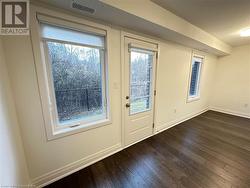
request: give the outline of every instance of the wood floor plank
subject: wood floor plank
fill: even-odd
[[[211,171],[215,174],[219,176],[220,176],[231,184],[235,186],[239,185],[242,187],[248,187],[245,183],[241,183],[246,179],[237,176],[237,175],[230,172],[230,173],[223,168],[227,165],[224,162],[217,160],[213,156],[208,154],[209,153],[204,152],[198,147],[195,146],[191,144],[190,144],[186,146],[187,150],[187,155],[192,157],[193,156],[197,158],[198,155],[199,159],[198,162],[203,166]],[[177,143],[180,148],[181,146],[181,140],[175,139],[173,138],[176,138],[175,135],[171,135],[173,136],[168,136],[169,139],[172,139],[176,140],[176,145]]]
[[[217,137],[213,137],[213,135],[205,131],[197,129],[194,130],[190,128],[187,123],[187,126],[183,126],[180,130],[178,127],[175,128],[178,129],[178,133],[184,137],[186,137],[187,130],[189,133],[187,134],[191,134],[196,136],[189,136],[187,140],[187,142],[191,140],[194,140],[200,145],[212,151],[210,152],[214,152],[214,155],[221,155],[230,160],[231,161],[230,165],[231,164],[237,163],[236,164],[237,167],[239,163],[244,168],[249,166],[249,152],[247,152],[241,148],[224,141],[223,139],[218,139]]]
[[[243,128],[241,129],[246,129],[250,130],[249,121],[249,119],[248,118],[238,117],[240,116],[235,116],[218,112],[213,111],[209,111],[202,114],[200,115],[205,117],[213,119],[214,121],[218,121],[225,122],[225,123],[239,127]]]
[[[239,145],[244,146],[244,149],[250,150],[249,144],[250,146],[250,139],[246,136],[248,135],[238,133],[228,129],[223,128],[223,124],[219,124],[212,126],[210,125],[212,124],[206,121],[202,121],[197,119],[194,119],[189,121],[194,121],[196,122],[194,126],[195,126],[200,129],[207,131],[210,133],[212,133],[214,136],[223,137],[224,140],[229,140],[229,142],[234,143],[238,146]]]
[[[168,136],[168,139],[163,138],[166,143],[166,148],[172,152],[182,160],[191,165],[195,166],[195,169],[200,173],[204,173],[206,177],[210,179],[210,182],[213,182],[219,186],[226,187],[231,187],[231,186],[230,182],[225,179],[212,171],[206,164],[206,160],[201,157],[194,152],[190,150],[186,147],[181,147],[183,146],[179,144],[174,140],[170,140]]]
[[[190,159],[185,156],[181,154],[176,155],[176,150],[172,150],[171,148],[167,148],[166,150],[166,145],[164,141],[163,142],[165,144],[160,144],[163,143],[157,138],[152,138],[155,139],[153,143],[153,144],[157,145],[154,147],[157,148],[158,151],[164,155],[169,155],[171,152],[171,154],[173,157],[172,162],[177,163],[178,166],[185,172],[189,175],[189,181],[192,181],[200,185],[200,187],[207,187],[208,183],[211,187],[220,187],[210,179],[205,172],[206,171],[201,172],[197,169],[198,165],[194,160]]]
[[[220,133],[217,131],[212,131],[208,129],[204,126],[202,127],[195,125],[195,131],[200,134],[201,139],[200,142],[202,142],[204,138],[208,140],[215,144],[215,143],[220,145],[217,147],[215,147],[213,148],[220,152],[219,148],[222,150],[227,150],[228,154],[229,155],[233,157],[237,160],[243,161],[245,163],[249,158],[249,152],[247,142],[246,144],[244,140],[240,140],[236,138],[224,133]],[[187,131],[191,131],[193,130],[189,130]]]
[[[231,134],[247,140],[250,141],[250,136],[249,138],[250,132],[250,130],[246,129],[241,128],[243,127],[236,126],[233,124],[229,124],[222,121],[215,121],[212,119],[207,118],[203,116],[199,116],[199,117],[192,119],[195,121],[201,122],[205,123],[204,122],[212,128],[225,132],[229,134]]]
[[[212,111],[208,111],[192,119],[182,123],[172,128],[154,136],[136,144],[122,151],[81,170],[47,186],[49,188],[133,188],[139,188],[143,187],[148,188],[164,188],[177,188],[181,187],[194,188],[220,187],[225,188],[237,187],[244,188],[250,187],[250,119],[230,115]]]
[[[216,152],[212,150],[208,147],[203,145],[204,144],[196,143],[197,142],[193,139],[188,139],[186,142],[194,147],[198,148],[199,152],[199,154],[205,158],[209,164],[211,162],[218,167],[222,168],[236,176],[241,179],[242,178],[246,179],[250,177],[250,173],[249,168],[248,168],[245,166],[241,166],[241,168],[239,168],[239,163],[235,162],[235,161],[230,159],[224,155],[222,155],[218,152]],[[181,134],[176,134],[176,133],[172,131],[171,133],[169,130],[169,133],[174,135],[176,139],[178,139],[182,140],[183,138]]]

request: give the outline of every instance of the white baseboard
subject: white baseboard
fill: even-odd
[[[100,151],[96,153],[86,157],[74,162],[60,168],[48,173],[36,178],[32,180],[32,184],[36,186],[37,187],[43,187],[56,181],[73,173],[78,171],[107,157],[122,150],[121,143],[119,143],[115,145]]]
[[[189,114],[180,119],[165,123],[162,125],[155,128],[157,128],[156,131],[157,133],[155,134],[157,134],[173,127],[188,120],[193,118],[209,110],[209,108],[206,108],[202,110],[194,113]]]
[[[158,128],[156,126],[156,132],[148,137],[144,138],[141,140],[128,146],[122,147],[121,143],[115,145],[110,147],[91,155],[72,163],[60,168],[48,173],[36,178],[32,180],[32,184],[38,187],[42,187],[52,183],[60,179],[80,170],[103,159],[120,151],[130,146],[150,137],[155,135],[183,122],[188,120],[201,114],[209,110],[210,109],[206,108],[198,112],[186,115],[184,118],[170,122],[166,123]]]
[[[250,114],[248,114],[240,112],[227,109],[217,108],[219,107],[211,107],[213,106],[209,107],[209,110],[215,111],[231,115],[242,117],[246,118],[250,118]]]

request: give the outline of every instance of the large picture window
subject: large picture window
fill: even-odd
[[[44,47],[46,65],[46,69],[48,80],[49,91],[51,110],[51,114],[54,130],[61,130],[67,128],[83,127],[98,123],[107,120],[108,118],[106,83],[105,52],[105,36],[101,36],[56,26],[44,23],[41,23],[41,35]]]
[[[199,56],[195,56],[195,54],[192,59],[191,75],[190,80],[189,86],[188,101],[191,101],[196,100],[200,98],[200,86],[201,70],[202,66],[203,58]]]

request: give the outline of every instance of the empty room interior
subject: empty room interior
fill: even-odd
[[[194,188],[250,188],[250,0],[29,0],[1,0],[0,5],[0,133],[0,187],[95,188],[177,188],[181,187]]]

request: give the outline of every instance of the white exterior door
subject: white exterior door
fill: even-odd
[[[124,59],[125,61],[125,107],[125,119],[124,117],[125,125],[125,144],[126,146],[138,141],[153,134],[154,112],[154,98],[155,76],[157,45],[138,40],[125,37],[125,47],[124,45],[125,53]]]

